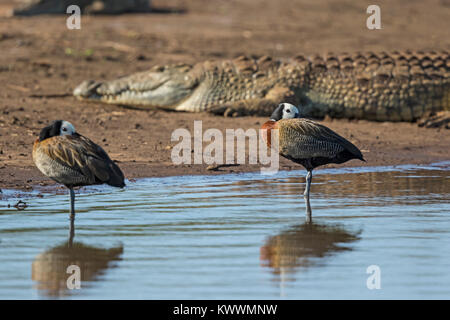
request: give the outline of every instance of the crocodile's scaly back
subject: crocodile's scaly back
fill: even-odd
[[[259,58],[250,58],[245,56],[241,56],[233,60],[217,61],[209,61],[199,64],[194,67],[195,78],[199,79],[198,86],[189,97],[175,106],[175,110],[196,112],[223,110],[237,102],[246,102],[241,111],[247,114],[262,114],[266,115],[272,111],[272,106],[266,108],[266,110],[259,110],[254,106],[262,99],[271,99],[274,91],[278,88],[293,88],[298,89],[302,88],[307,84],[303,64],[300,64],[295,61],[286,61],[274,60],[268,56],[264,56]]]
[[[383,121],[412,121],[431,111],[450,110],[450,59],[447,52],[409,52],[376,53],[332,54],[310,57],[298,56],[292,59],[276,60],[266,56],[258,58],[240,57],[232,60],[218,61],[208,61],[194,65],[172,65],[161,67],[157,66],[148,71],[107,82],[86,81],[74,90],[74,94],[82,99],[132,106],[157,107],[175,110],[195,112],[206,111],[218,113],[233,111],[239,114],[252,114],[269,115],[275,106],[282,101],[286,101],[301,105],[305,116],[322,117],[326,115],[339,118],[352,118]]]
[[[384,53],[359,53],[348,55],[317,57],[311,60],[309,76],[309,87],[306,93],[307,105],[311,115],[322,116],[327,114],[333,117],[353,118],[383,121],[413,121],[429,111],[450,110],[449,92],[450,86],[449,80],[450,60],[446,52],[435,53],[411,52],[401,53],[395,52],[390,54]]]

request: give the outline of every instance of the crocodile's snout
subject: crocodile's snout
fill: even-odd
[[[126,77],[122,77],[115,80],[102,82],[93,80],[85,81],[75,88],[73,92],[74,96],[81,100],[101,101],[105,103],[125,105],[135,107],[141,105],[172,109],[179,105],[181,101],[192,95],[197,84],[196,79],[189,76],[187,73],[190,69],[175,67],[168,68],[160,68],[147,72],[142,72]]]
[[[92,80],[88,80],[83,82],[73,90],[73,95],[79,98],[86,99],[95,99],[97,96],[98,98],[97,89],[102,83],[97,81]]]

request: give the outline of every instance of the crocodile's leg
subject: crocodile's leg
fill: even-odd
[[[256,115],[265,116],[270,115],[274,108],[279,104],[274,101],[267,99],[253,99],[249,100],[242,100],[234,102],[226,103],[222,105],[215,107],[209,108],[208,112],[218,115],[222,115],[228,117],[236,117],[248,115]]]
[[[442,128],[450,129],[450,111],[439,111],[441,112],[434,113],[430,113],[419,119],[418,124],[420,127],[433,128]]]
[[[278,104],[282,102],[288,102],[294,104],[300,103],[296,99],[295,95],[289,88],[277,86],[268,91],[264,98],[257,98],[237,101],[224,104],[220,106],[212,108],[208,111],[214,114],[222,115],[230,117],[235,117],[239,116],[252,115],[266,116],[270,115]]]

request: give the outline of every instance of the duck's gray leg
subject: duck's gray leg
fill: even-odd
[[[310,200],[309,196],[310,194],[310,190],[312,179],[312,170],[308,170],[308,173],[306,177],[306,185],[304,193],[305,204],[306,208],[306,220],[307,222],[311,222],[312,220],[312,212],[310,204]]]
[[[73,240],[75,232],[74,219],[75,221],[75,206],[74,204],[75,200],[75,196],[74,192],[72,188],[69,188],[70,200],[70,219],[69,238],[69,247],[71,247],[73,243]]]
[[[312,171],[308,171],[306,178],[306,187],[304,192],[304,196],[308,198],[309,198],[311,182],[312,180]]]
[[[75,204],[74,206],[75,198],[75,194],[73,189],[71,188],[69,188],[70,200],[70,217],[73,218],[75,217]]]

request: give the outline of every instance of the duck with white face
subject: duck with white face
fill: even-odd
[[[71,207],[70,214],[73,219],[75,214],[74,205],[74,193],[73,188],[81,186],[101,184],[105,183],[112,186],[121,188],[125,186],[123,173],[117,165],[113,162],[102,148],[87,138],[77,133],[74,127],[70,122],[61,120],[56,120],[48,126],[42,129],[34,144],[32,154],[34,163],[43,174],[57,182],[66,186],[70,192]]]
[[[308,119],[301,118],[299,108],[289,103],[281,103],[274,111],[271,116],[269,121],[263,124],[262,129],[266,130],[266,141],[269,147],[271,146],[271,137],[270,130],[278,129],[278,151],[280,155],[290,160],[303,166],[308,172],[306,179],[306,186],[304,194],[307,207],[307,219],[311,222],[311,209],[309,203],[310,188],[312,179],[312,170],[319,166],[331,163],[339,164],[354,159],[365,161],[362,154],[358,148],[350,142],[327,127]]]
[[[270,119],[273,121],[277,121],[282,119],[286,119],[299,118],[299,111],[297,107],[291,104],[287,103],[281,103],[274,111],[271,116]]]

